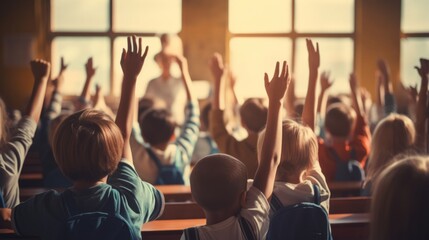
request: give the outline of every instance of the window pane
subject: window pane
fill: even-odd
[[[291,61],[291,40],[286,38],[264,38],[232,38],[230,42],[230,61],[232,70],[237,78],[236,91],[239,98],[258,97],[266,97],[263,81],[263,77],[265,72],[271,77],[274,71],[276,61],[281,61],[286,60],[290,65]]]
[[[401,75],[402,81],[405,86],[414,85],[418,84],[420,87],[420,78],[414,66],[420,66],[419,58],[429,58],[429,38],[410,38],[406,39],[401,39]]]
[[[300,0],[295,2],[295,7],[296,31],[299,32],[346,32],[346,33],[354,31],[354,0]]]
[[[229,0],[229,31],[236,33],[270,33],[291,32],[291,0],[272,0],[268,1],[252,0]]]
[[[335,81],[331,89],[331,93],[345,92],[349,92],[349,85],[348,81],[350,73],[353,71],[353,41],[348,38],[317,38],[312,39],[314,44],[318,41],[320,52],[320,62],[319,75],[324,71],[329,71],[331,78]],[[295,86],[296,88],[296,95],[305,97],[308,85],[308,76],[309,72],[308,65],[308,54],[306,46],[306,42],[304,38],[297,39],[296,59],[295,72],[294,74],[296,82]]]
[[[63,55],[66,64],[68,64],[68,67],[65,73],[65,84],[66,86],[64,90],[66,94],[80,95],[86,78],[86,73],[84,65],[89,57],[93,57],[93,62],[96,69],[96,73],[94,77],[94,84],[98,83],[103,87],[103,91],[106,95],[110,90],[110,56],[109,39],[105,37],[56,37],[52,43],[52,62],[53,76],[56,77],[60,67],[60,59]],[[95,85],[91,86],[92,92],[95,92],[93,90]]]
[[[142,37],[142,45],[143,47],[147,45],[149,46],[148,56],[147,54],[143,68],[139,76],[136,87],[136,96],[140,97],[144,94],[146,87],[147,83],[152,79],[159,76],[161,72],[158,66],[154,60],[154,56],[161,50],[161,44],[159,38],[155,37]],[[121,87],[123,75],[122,70],[120,64],[120,60],[123,47],[126,49],[127,43],[126,37],[117,37],[114,42],[114,92],[113,90],[114,95],[119,96],[120,94]]]
[[[429,32],[429,16],[428,12],[429,6],[429,0],[402,0],[402,18],[401,25],[402,31],[407,33],[412,32]]]
[[[158,33],[162,32],[175,33],[180,32],[182,20],[181,18],[182,4],[181,0],[113,0],[114,4],[113,10],[114,18],[114,30],[122,32],[154,32]]]
[[[107,31],[109,27],[108,13],[109,11],[109,0],[90,0],[92,1],[84,0],[52,0],[51,3],[52,15],[52,26],[51,27],[52,31]]]

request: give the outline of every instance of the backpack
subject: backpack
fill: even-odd
[[[241,230],[244,235],[244,239],[247,240],[257,240],[257,238],[255,235],[251,225],[250,226],[250,222],[244,218],[240,216],[239,215],[238,219]],[[185,240],[200,240],[198,232],[197,227],[192,227],[184,230],[184,234]]]
[[[108,199],[102,211],[88,212],[80,212],[77,208],[72,192],[67,189],[62,195],[63,202],[68,216],[65,225],[62,238],[60,239],[81,240],[97,239],[110,240],[130,239],[132,240],[141,239],[141,236],[137,234],[129,220],[120,215],[120,196],[118,191],[114,190],[112,192],[113,196]]]
[[[170,165],[163,165],[160,160],[153,151],[150,147],[146,147],[146,149],[150,157],[155,163],[158,169],[158,177],[155,183],[157,185],[179,184],[183,185],[184,184],[183,175],[181,171],[179,169],[174,163]]]
[[[274,213],[270,221],[269,229],[267,235],[267,240],[287,239],[314,240],[332,240],[331,231],[329,221],[328,214],[324,208],[320,206],[320,193],[317,185],[313,185],[314,193],[315,191],[314,203],[306,202],[284,207],[278,198],[273,193],[270,203],[271,208]]]
[[[333,148],[327,148],[330,153],[334,158],[336,165],[335,177],[334,181],[344,182],[345,181],[363,181],[365,177],[364,171],[363,170],[358,161],[354,160],[355,156],[355,151],[352,149],[350,154],[351,156],[350,160],[346,161],[343,161],[338,155]]]

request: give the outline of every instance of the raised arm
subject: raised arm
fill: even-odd
[[[364,111],[361,103],[361,99],[360,92],[355,74],[353,73],[351,73],[349,77],[349,83],[352,95],[352,99],[354,107],[358,116],[363,116]]]
[[[80,96],[80,100],[83,107],[86,107],[90,101],[90,86],[92,85],[93,77],[94,76],[96,72],[96,68],[94,68],[93,63],[93,59],[91,56],[87,61],[85,65],[86,74],[86,78],[83,89]]]
[[[132,128],[135,97],[135,87],[138,76],[142,68],[148,52],[148,47],[147,45],[143,54],[142,51],[142,45],[141,38],[138,39],[138,44],[135,36],[127,38],[128,45],[127,50],[123,49],[120,63],[124,76],[122,85],[121,96],[116,121],[117,126],[119,127],[122,133],[124,141],[123,157],[131,162],[133,162],[130,145],[130,137]]]
[[[316,49],[310,39],[306,39],[307,48],[308,52],[309,74],[309,79],[307,93],[304,106],[302,120],[303,124],[309,126],[314,132],[315,120],[315,100],[316,102],[315,94],[318,75],[318,69],[320,65],[320,56],[318,43],[316,43]]]
[[[390,70],[388,65],[386,61],[384,60],[379,60],[377,63],[378,68],[380,72],[381,76],[380,76],[382,87],[384,91],[384,105],[383,103],[384,113],[387,115],[395,111],[396,106],[392,88],[392,85],[390,75]]]
[[[417,134],[416,141],[416,145],[420,150],[424,151],[426,147],[425,144],[426,133],[425,132],[425,123],[428,118],[427,113],[428,115],[427,108],[427,98],[428,84],[429,64],[429,60],[421,58],[420,61],[420,67],[415,67],[421,79],[421,83],[420,90],[418,94],[418,99],[416,113],[416,130]]]
[[[274,74],[270,82],[266,72],[264,77],[265,87],[269,100],[267,124],[265,135],[260,156],[261,156],[260,162],[254,180],[253,185],[257,188],[268,198],[270,198],[272,193],[277,169],[281,158],[282,132],[281,115],[283,99],[290,81],[287,64],[284,60],[282,70],[279,75],[279,62],[277,62]]]
[[[27,107],[26,114],[31,117],[34,121],[38,122],[40,118],[41,111],[43,106],[43,102],[45,95],[50,72],[50,63],[43,60],[38,59],[31,61],[31,67],[34,78],[34,84],[31,97]]]
[[[175,59],[178,64],[181,71],[182,80],[184,84],[186,92],[188,102],[191,101],[196,101],[196,98],[193,93],[192,88],[192,81],[189,72],[188,64],[187,59],[183,56],[175,56]]]
[[[317,104],[317,113],[318,113],[323,117],[325,116],[326,110],[327,95],[326,94],[327,90],[332,86],[333,82],[330,78],[330,73],[325,71],[324,73],[323,71],[320,77],[320,82],[321,92],[320,92]]]
[[[224,73],[224,69],[222,57],[219,53],[215,53],[212,58],[211,61],[210,66],[214,79],[214,89],[212,101],[212,109],[215,110],[224,110],[225,90],[223,85],[225,81],[222,81]]]

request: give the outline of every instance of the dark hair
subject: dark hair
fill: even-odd
[[[328,108],[325,119],[325,128],[332,136],[345,138],[348,137],[352,129],[354,118],[353,109],[342,103],[334,103]]]
[[[152,145],[155,145],[167,143],[173,135],[175,130],[176,124],[171,115],[167,110],[163,109],[149,109],[143,115],[141,121],[139,121],[143,139],[148,143]]]
[[[206,104],[201,110],[200,116],[201,126],[207,129],[209,128],[209,114],[212,108],[212,104],[210,102]]]
[[[267,119],[268,110],[266,106],[264,104],[262,99],[258,98],[248,98],[243,104],[240,108],[240,112],[241,120],[246,126],[249,130],[254,132],[257,133],[261,131],[265,126]]]

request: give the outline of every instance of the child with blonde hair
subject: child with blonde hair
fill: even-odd
[[[74,113],[61,122],[54,136],[53,147],[54,156],[63,174],[73,182],[73,186],[62,193],[53,190],[37,195],[15,207],[12,211],[12,226],[19,235],[36,236],[46,239],[108,239],[141,239],[141,227],[143,223],[154,219],[162,213],[164,203],[162,194],[151,185],[140,180],[134,167],[129,142],[131,133],[136,80],[142,68],[148,49],[142,52],[141,39],[137,41],[135,37],[128,37],[128,50],[122,52],[121,65],[124,75],[118,113],[115,123],[106,113],[91,109],[87,109]]]

